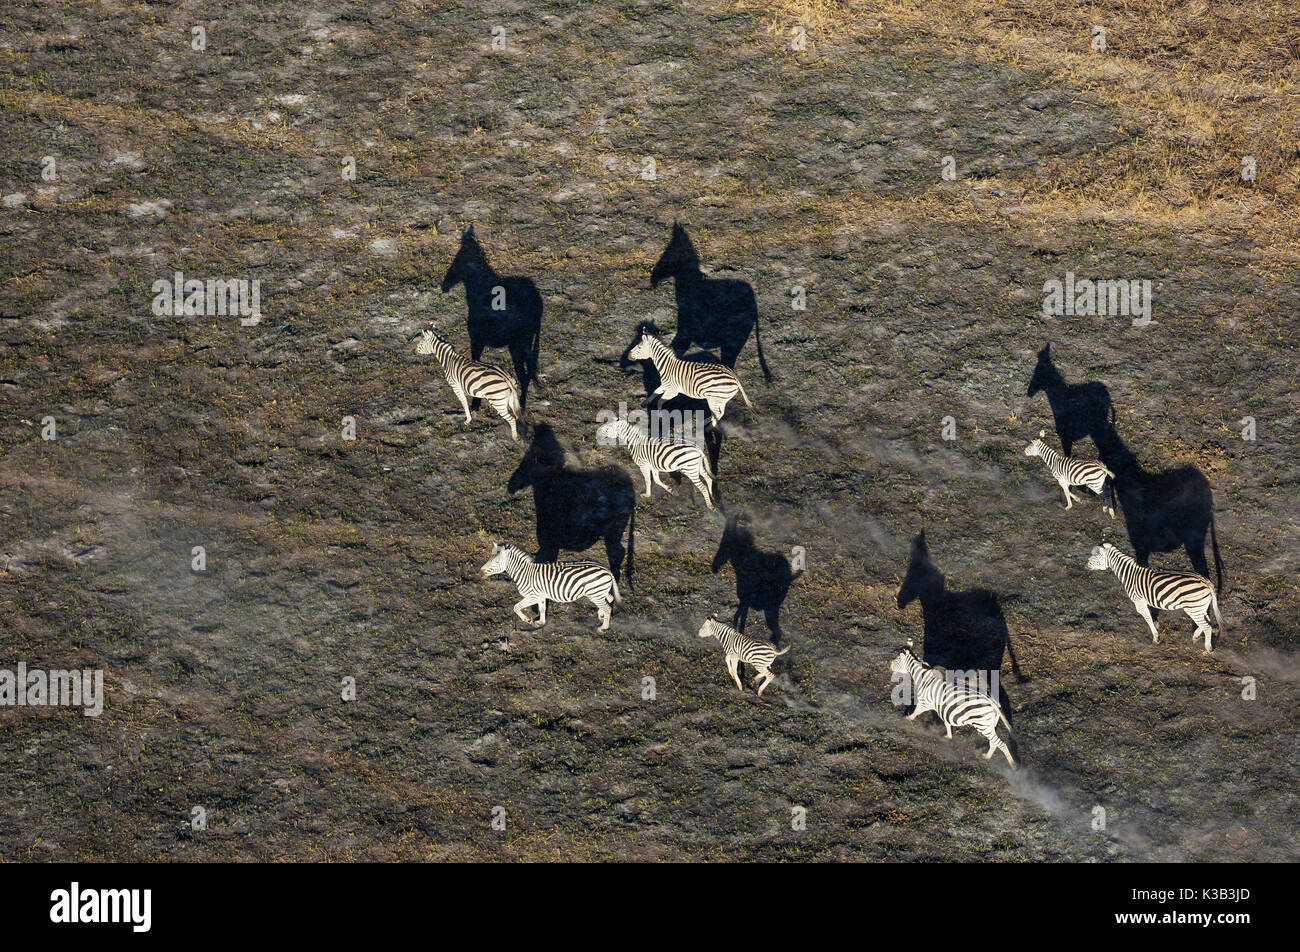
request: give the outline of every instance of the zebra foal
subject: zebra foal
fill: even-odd
[[[712,473],[706,451],[692,442],[656,439],[623,420],[612,420],[597,428],[598,441],[615,442],[624,446],[644,477],[646,489],[643,496],[649,499],[652,495],[652,482],[671,493],[672,489],[660,479],[662,473],[680,472],[694,484],[710,510],[715,508],[712,499]]]
[[[722,419],[727,404],[738,392],[749,409],[754,408],[736,374],[725,365],[681,360],[670,347],[646,330],[638,342],[629,353],[630,360],[651,360],[662,381],[651,396],[659,396],[667,402],[680,394],[707,401],[715,423]]]
[[[775,678],[769,669],[775,658],[788,652],[790,647],[778,651],[772,645],[750,638],[733,628],[716,620],[716,614],[705,621],[697,633],[699,637],[715,637],[724,649],[727,668],[739,690],[743,693],[743,688],[737,668],[741,662],[749,664],[755,668],[756,674],[754,680],[756,684],[762,679],[762,684],[758,686],[757,693],[760,697],[764,689]]]
[[[1111,570],[1117,577],[1138,612],[1146,621],[1153,635],[1153,644],[1159,641],[1158,629],[1149,608],[1186,612],[1196,625],[1192,638],[1194,642],[1204,634],[1204,648],[1207,653],[1212,650],[1212,629],[1208,620],[1208,610],[1212,607],[1221,630],[1224,624],[1213,585],[1208,579],[1195,573],[1160,571],[1145,567],[1110,543],[1105,543],[1093,550],[1086,567],[1093,571]]]
[[[989,750],[982,756],[989,760],[997,750],[1001,751],[1013,769],[1017,766],[1006,743],[998,736],[996,729],[999,721],[1010,731],[1010,725],[996,699],[965,683],[949,681],[936,669],[917,658],[912,649],[910,638],[890,664],[890,670],[896,675],[909,678],[913,687],[914,709],[906,719],[910,721],[926,711],[934,711],[945,725],[947,739],[952,739],[952,727],[973,726],[989,743]]]
[[[507,573],[523,598],[512,607],[516,615],[525,622],[531,621],[524,611],[526,607],[537,606],[539,619],[531,623],[536,629],[546,624],[546,602],[571,603],[585,597],[596,606],[601,624],[597,630],[604,631],[610,627],[611,602],[622,602],[621,595],[613,574],[605,567],[593,561],[586,560],[539,563],[513,545],[494,545],[490,559],[480,569],[487,577]]]
[[[1031,442],[1024,451],[1026,456],[1042,458],[1049,471],[1058,483],[1066,497],[1066,510],[1071,509],[1074,501],[1081,501],[1070,492],[1070,486],[1086,486],[1099,496],[1104,495],[1107,481],[1114,479],[1114,474],[1101,463],[1083,460],[1058,453],[1044,442],[1045,430],[1040,430],[1039,437]],[[1111,501],[1103,505],[1111,518],[1115,518],[1113,484]]]
[[[496,367],[469,359],[456,352],[450,343],[432,327],[424,331],[416,347],[416,353],[423,356],[432,355],[442,367],[447,380],[460,402],[465,414],[465,425],[473,422],[468,401],[472,398],[482,398],[509,424],[513,440],[518,441],[517,423],[522,417],[519,386],[512,376]]]

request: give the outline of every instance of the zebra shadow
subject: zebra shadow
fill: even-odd
[[[580,553],[603,540],[610,569],[617,580],[626,563],[625,577],[631,590],[633,569],[636,493],[631,479],[623,469],[613,466],[596,469],[572,469],[567,466],[565,451],[548,424],[537,424],[533,429],[531,441],[520,463],[508,480],[507,491],[511,496],[526,488],[532,487],[536,518],[537,562],[557,561],[561,551]],[[627,533],[627,546],[621,542],[624,529]]]
[[[1026,682],[1016,659],[998,594],[988,589],[948,590],[944,575],[932,560],[923,530],[912,540],[908,568],[897,595],[897,605],[900,610],[919,599],[923,618],[923,662],[953,672],[973,673],[983,689],[990,690],[993,674],[997,673],[998,699],[1009,722],[1014,722],[1011,703],[1001,676],[1004,654],[1009,656],[1013,672],[1018,682]]]
[[[1222,592],[1223,566],[1215,529],[1213,493],[1207,478],[1196,467],[1189,465],[1154,471],[1144,469],[1135,454],[1111,425],[1098,434],[1098,458],[1115,474],[1113,485],[1134,557],[1140,566],[1148,567],[1151,554],[1184,550],[1194,570],[1208,579],[1210,575],[1205,549],[1208,537],[1215,565],[1216,592]]]
[[[794,571],[783,553],[762,551],[756,546],[751,532],[740,524],[735,515],[729,517],[711,567],[715,575],[729,562],[735,574],[738,605],[732,621],[733,627],[743,632],[750,608],[763,611],[772,644],[779,646],[781,641],[780,610],[786,599],[793,580],[802,574],[802,569]]]
[[[676,426],[679,421],[692,421],[691,426],[701,426],[705,449],[714,478],[714,506],[722,507],[721,487],[718,478],[722,447],[724,440],[723,432],[714,422],[707,402],[683,394],[668,400],[653,395],[660,385],[661,378],[652,360],[641,360],[642,383],[645,395],[642,405],[649,414],[662,414],[661,419]],[[617,367],[626,373],[635,363],[629,356],[645,331],[660,337],[662,333],[654,321],[642,321],[637,326],[636,331],[627,347],[620,356]],[[708,363],[719,363],[715,356],[704,352],[696,352],[680,359]],[[672,474],[678,486],[682,483],[681,474]]]
[[[652,269],[650,278],[652,289],[670,277],[674,280],[677,315],[676,331],[670,346],[680,358],[694,345],[706,351],[718,349],[721,363],[734,370],[737,359],[753,332],[760,366],[765,379],[772,380],[759,337],[758,310],[753,288],[748,282],[737,279],[718,279],[706,277],[700,267],[700,259],[685,229],[674,223],[669,243]]]
[[[471,359],[479,361],[485,348],[508,348],[521,392],[521,405],[526,405],[529,384],[537,380],[543,300],[533,281],[526,277],[497,275],[490,264],[470,225],[462,235],[460,247],[441,282],[441,290],[446,293],[459,284],[464,285],[467,308],[467,323]],[[480,402],[476,397],[470,409],[478,409]]]
[[[1115,414],[1108,389],[1100,382],[1068,384],[1053,362],[1050,349],[1051,345],[1047,343],[1041,349],[1026,393],[1030,397],[1045,391],[1054,419],[1054,424],[1064,455],[1070,456],[1073,443],[1089,437],[1096,443],[1098,434],[1115,421]]]

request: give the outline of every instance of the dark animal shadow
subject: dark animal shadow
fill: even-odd
[[[610,569],[618,579],[626,558],[626,578],[630,589],[633,575],[635,492],[631,478],[623,469],[614,466],[587,470],[571,469],[566,466],[564,449],[548,424],[538,424],[521,462],[509,479],[507,489],[511,495],[532,486],[536,516],[537,562],[556,561],[561,551],[580,553],[603,540]],[[624,529],[627,533],[627,547],[621,542]]]
[[[1152,554],[1184,549],[1195,572],[1207,578],[1210,574],[1205,551],[1207,536],[1211,543],[1216,573],[1216,592],[1222,592],[1223,566],[1215,531],[1213,493],[1207,478],[1196,467],[1189,465],[1158,471],[1146,471],[1113,426],[1109,426],[1098,435],[1098,458],[1115,474],[1113,485],[1134,557],[1140,565],[1148,566]]]
[[[1050,351],[1050,343],[1046,343],[1038,354],[1038,360],[1027,389],[1027,396],[1032,397],[1041,391],[1045,391],[1053,414],[1055,427],[1064,455],[1069,456],[1074,443],[1085,438],[1092,438],[1095,444],[1098,433],[1115,421],[1115,415],[1109,392],[1103,384],[1096,382],[1068,384],[1053,363]]]
[[[485,348],[508,348],[521,392],[521,406],[525,406],[530,383],[537,380],[543,300],[533,281],[526,277],[498,275],[490,265],[470,226],[463,234],[460,247],[442,280],[441,289],[445,294],[458,284],[464,284],[467,308],[467,328],[470,341],[470,357],[479,361]],[[475,397],[470,409],[478,409],[480,401]]]
[[[727,520],[721,541],[712,563],[712,573],[718,573],[725,564],[730,563],[735,573],[738,607],[733,617],[733,627],[743,632],[750,608],[763,611],[772,643],[779,647],[782,636],[780,625],[780,610],[788,594],[792,582],[802,571],[794,572],[785,556],[778,552],[764,552],[757,547],[749,530],[740,525],[736,516],[731,516]]]
[[[1011,704],[1000,674],[1004,653],[1008,655],[1017,681],[1024,682],[1012,645],[998,594],[988,589],[947,590],[944,574],[933,564],[923,531],[912,541],[908,569],[898,593],[897,604],[900,610],[919,598],[923,617],[923,662],[953,672],[973,673],[979,687],[989,691],[993,673],[997,672],[999,702],[1009,722],[1013,721]]]
[[[718,350],[723,364],[734,370],[739,355],[753,332],[759,363],[765,379],[772,380],[759,337],[757,304],[752,286],[743,280],[707,278],[701,270],[699,257],[685,230],[675,222],[669,243],[651,272],[651,286],[655,287],[668,277],[674,279],[677,314],[676,332],[670,346],[680,358],[694,345],[706,350]]]
[[[641,404],[649,414],[662,414],[660,421],[665,426],[659,432],[665,435],[680,422],[690,421],[692,434],[702,425],[705,448],[714,477],[714,504],[721,509],[722,501],[719,471],[724,435],[714,422],[706,401],[681,395],[668,400],[652,395],[659,387],[661,378],[652,361],[644,359],[641,363],[643,388],[646,395]],[[630,353],[645,331],[657,336],[661,333],[654,321],[642,321],[638,325],[632,340],[619,358],[618,367],[625,372],[635,363],[630,357]],[[694,353],[680,359],[710,363],[719,363],[713,355],[705,353]],[[681,484],[680,474],[674,474],[675,483]]]

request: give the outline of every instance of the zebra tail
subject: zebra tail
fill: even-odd
[[[790,651],[792,646],[788,646],[781,650],[775,652],[774,657],[782,655]]]
[[[615,577],[612,581],[614,602],[622,602],[622,597]]]
[[[1225,628],[1223,619],[1219,607],[1217,593],[1212,592],[1212,605],[1216,619],[1220,627],[1220,637],[1222,637],[1223,631]]]
[[[1007,729],[1009,733],[1014,733],[1010,723],[999,705],[997,705],[998,715],[1000,721]]]
[[[739,392],[743,399],[746,406],[752,410],[753,409],[753,405],[748,397],[746,392],[738,378],[737,379],[737,383]]]

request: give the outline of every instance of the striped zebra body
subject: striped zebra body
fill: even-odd
[[[481,570],[486,577],[506,572],[514,582],[522,598],[514,607],[515,614],[525,622],[531,621],[523,609],[532,606],[538,607],[538,618],[532,625],[539,628],[546,624],[546,602],[571,603],[585,597],[596,606],[601,623],[598,630],[605,631],[610,626],[611,602],[622,602],[616,580],[609,569],[593,561],[585,560],[539,563],[522,551],[511,545],[494,545],[492,556]]]
[[[1207,616],[1211,607],[1221,629],[1223,624],[1214,587],[1209,579],[1194,573],[1159,571],[1141,566],[1136,560],[1109,543],[1104,543],[1090,556],[1087,566],[1090,570],[1110,570],[1115,574],[1140,615],[1145,619],[1153,635],[1153,642],[1159,642],[1158,628],[1150,613],[1150,608],[1186,612],[1196,625],[1193,642],[1203,635],[1205,651],[1212,651],[1212,630]]]
[[[416,353],[425,356],[432,355],[442,367],[447,380],[462,405],[467,426],[472,420],[469,404],[471,398],[482,398],[510,425],[513,440],[518,440],[517,424],[522,417],[520,391],[517,383],[511,375],[496,367],[469,359],[457,353],[450,343],[431,328],[424,331],[416,348]]]
[[[1101,463],[1066,456],[1054,450],[1043,441],[1044,431],[1040,431],[1039,437],[1031,442],[1024,451],[1026,456],[1037,456],[1042,458],[1049,471],[1059,484],[1066,497],[1066,510],[1071,509],[1074,501],[1081,501],[1070,492],[1070,486],[1085,486],[1098,495],[1104,495],[1108,480],[1114,480],[1114,474]],[[1115,516],[1113,498],[1105,507],[1111,518]]]
[[[643,497],[652,497],[652,482],[671,493],[672,489],[661,480],[661,474],[679,472],[691,481],[700,493],[709,509],[714,509],[712,498],[712,473],[707,453],[693,442],[655,439],[623,420],[614,420],[602,425],[596,432],[599,439],[616,441],[625,447],[644,478],[646,487]]]
[[[741,662],[749,664],[755,668],[756,674],[754,679],[756,684],[762,679],[757,691],[760,697],[765,687],[775,678],[769,669],[775,658],[789,651],[789,647],[778,651],[770,644],[750,638],[735,629],[712,618],[704,622],[698,633],[699,637],[716,637],[724,649],[727,668],[739,690],[743,693],[743,687],[737,670]]]
[[[725,365],[681,360],[669,347],[656,337],[646,332],[628,354],[631,360],[651,360],[662,382],[653,395],[669,401],[680,394],[707,401],[715,423],[721,420],[728,402],[739,392],[747,407],[753,407],[736,374]]]
[[[945,725],[947,739],[952,739],[952,727],[973,726],[990,744],[984,757],[989,760],[997,750],[1001,751],[1013,769],[1017,766],[1007,745],[998,735],[996,729],[1000,720],[1010,732],[1010,726],[996,699],[966,683],[949,681],[936,669],[918,659],[913,652],[910,641],[891,662],[890,667],[895,674],[908,677],[913,685],[914,709],[907,719],[911,720],[928,711],[934,711]]]

